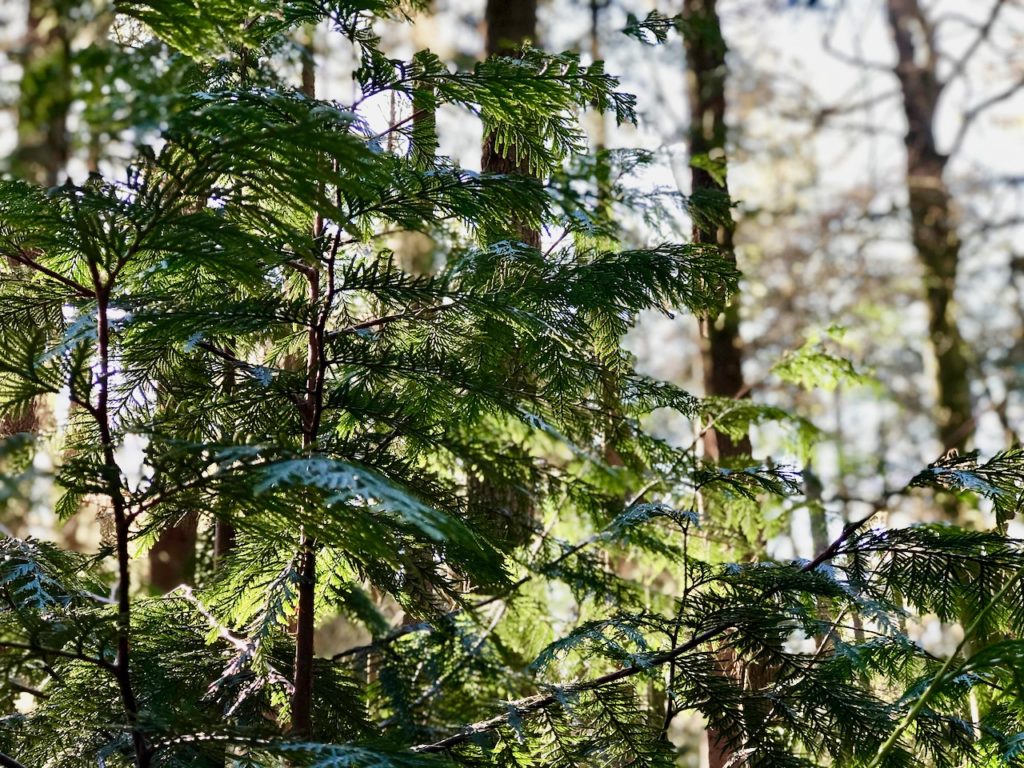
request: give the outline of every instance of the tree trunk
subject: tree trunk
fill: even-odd
[[[67,116],[70,105],[70,45],[66,26],[58,8],[49,0],[28,0],[26,29],[17,112],[17,144],[10,161],[13,174],[34,183],[49,186],[55,186],[68,160]],[[46,414],[46,404],[43,398],[36,399],[0,416],[0,440],[19,433],[37,433]],[[22,268],[10,258],[0,264],[0,281],[6,273],[16,273]],[[28,508],[14,511],[14,519],[5,521],[19,531]]]
[[[509,2],[505,0],[488,0],[486,8],[486,56],[516,56],[525,42],[536,39],[536,0],[523,0],[519,2]],[[494,136],[490,134],[484,137],[481,165],[483,172],[529,175],[529,171],[525,160],[515,161],[515,147],[507,147],[505,156],[494,148]],[[539,248],[540,231],[524,229],[524,242]]]
[[[944,176],[949,157],[938,150],[935,135],[936,118],[944,84],[938,77],[938,53],[935,43],[935,31],[918,0],[887,0],[887,15],[897,54],[896,76],[899,82],[907,128],[904,138],[906,153],[906,178],[913,244],[922,268],[928,309],[929,339],[936,365],[936,420],[943,451],[967,449],[975,430],[970,385],[970,371],[966,347],[958,325],[955,291],[961,246],[954,207]],[[964,506],[954,497],[948,497],[941,503],[947,517],[958,522],[964,518]],[[975,722],[979,703],[974,690],[968,695],[969,711],[964,714]],[[961,620],[966,627],[975,617],[969,611]]]
[[[529,495],[512,483],[474,473],[469,478],[467,491],[470,517],[486,535],[501,546],[511,548],[527,540],[533,515],[532,503]],[[536,0],[509,2],[505,0],[488,0],[486,8],[486,55],[491,56],[516,56],[525,42],[536,39]],[[506,146],[504,155],[496,149],[493,134],[486,134],[483,140],[481,167],[484,173],[530,175],[526,159],[517,160],[515,146]],[[541,243],[541,231],[513,218],[509,226],[509,234],[532,248],[539,248]],[[516,360],[507,360],[505,366],[510,379],[514,380],[521,375]]]
[[[690,117],[689,150],[691,165],[691,194],[730,198],[726,170],[726,46],[722,33],[715,0],[683,0],[683,34],[687,63],[687,86]],[[730,398],[742,395],[745,389],[742,368],[742,355],[738,307],[734,300],[717,318],[707,317],[702,322],[702,353],[705,394]],[[692,242],[717,246],[722,256],[735,263],[733,239],[735,225],[730,216],[715,225],[695,218],[692,231]],[[709,428],[704,435],[705,454],[709,459],[719,461],[750,454],[752,445],[747,437],[736,440]],[[735,677],[738,684],[743,685],[745,678],[761,680],[768,672],[755,662],[744,666],[728,647],[721,649],[719,660],[723,673]],[[715,728],[707,728],[708,768],[724,768],[734,756],[733,746]]]
[[[887,0],[888,19],[897,52],[896,75],[900,85],[907,129],[904,139],[907,156],[906,174],[913,243],[923,270],[929,315],[929,341],[936,359],[937,411],[938,435],[945,449],[965,448],[974,431],[967,352],[958,325],[954,295],[961,244],[957,230],[955,210],[943,175],[949,158],[938,151],[935,139],[936,114],[943,87],[937,76],[937,58],[933,29],[917,0]]]
[[[67,121],[71,103],[71,64],[70,35],[60,5],[50,0],[29,0],[22,75],[18,108],[18,146],[12,158],[12,169],[15,175],[41,185],[56,186],[69,158],[70,146],[67,130]]]
[[[17,107],[17,145],[11,157],[11,169],[14,175],[40,185],[55,186],[68,161],[69,147],[67,120],[71,102],[70,89],[70,43],[67,27],[58,7],[50,0],[29,0],[28,4],[19,97]],[[17,411],[0,417],[0,438],[23,432],[36,432],[42,418],[42,404],[38,401],[26,405]],[[9,260],[5,268],[14,271],[19,267]]]
[[[516,56],[525,42],[535,40],[537,0],[520,0],[511,2],[507,0],[488,0],[486,8],[486,52],[488,56]],[[481,165],[483,171],[492,173],[530,175],[526,159],[516,160],[515,146],[505,147],[506,153],[502,154],[495,149],[493,133],[484,137]],[[540,231],[517,222],[513,229],[523,242],[534,248],[540,248]]]
[[[310,737],[313,727],[315,603],[317,542],[303,529],[300,534],[299,561],[298,603],[295,618],[295,652],[293,666],[293,690],[290,698],[291,716],[291,734],[297,738]],[[307,384],[302,410],[303,430],[303,452],[309,454],[316,452],[319,423],[317,412],[321,406],[317,396],[322,338],[316,329],[311,328],[309,332],[305,365]],[[311,99],[316,97],[316,74],[314,54],[314,33],[310,29],[302,59],[302,89],[304,94]],[[311,267],[306,275],[308,282],[308,298],[311,307],[320,307],[320,271],[317,265]],[[323,236],[323,222],[317,213],[312,224],[312,232],[315,239]]]
[[[197,512],[193,511],[183,515],[170,526],[161,531],[157,539],[147,553],[149,569],[149,587],[160,594],[165,594],[184,584],[193,585],[195,581],[195,572],[199,517]],[[168,400],[174,396],[168,390],[166,384],[158,381],[156,385],[157,409],[161,410],[173,406]]]
[[[162,531],[157,541],[148,552],[150,575],[150,587],[164,595],[182,584],[192,584],[194,580],[198,523],[198,515],[192,511],[172,526]]]
[[[214,568],[222,568],[225,558],[235,546],[236,540],[236,531],[234,526],[230,521],[218,519],[215,524],[213,558],[214,556]]]
[[[226,558],[236,545],[237,533],[233,524],[226,516],[218,515],[214,524],[213,563],[215,570],[223,567]],[[235,369],[230,365],[225,367],[222,385],[225,397],[230,397],[234,391],[236,380]],[[221,425],[224,441],[230,441],[235,438],[234,425]],[[233,344],[228,346],[228,353],[234,356],[235,352]]]
[[[147,553],[149,572],[149,588],[160,594],[166,594],[182,585],[193,585],[195,581],[196,551],[199,517],[197,512],[193,511],[183,515],[170,526],[161,531],[157,539]],[[156,386],[157,411],[172,407],[168,399],[174,396],[169,393],[166,384],[158,381]]]
[[[486,27],[486,55],[515,56],[526,42],[535,40],[537,20],[537,0],[487,0],[485,21]]]
[[[691,195],[718,195],[727,200],[729,195],[725,161],[726,135],[726,64],[725,59],[726,47],[721,31],[715,0],[684,0],[683,7],[685,49],[688,65],[687,80],[690,117],[689,148],[691,163]],[[705,394],[724,397],[735,397],[744,391],[738,306],[734,300],[718,318],[707,317],[702,323]],[[733,242],[734,224],[730,217],[716,225],[695,220],[692,234],[694,243],[716,245],[724,258],[736,262]],[[748,437],[735,441],[709,428],[704,438],[706,455],[715,460],[750,454],[751,448]],[[716,168],[715,174],[707,167],[713,164]]]

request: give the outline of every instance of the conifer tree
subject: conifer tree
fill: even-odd
[[[890,530],[873,524],[883,499],[810,561],[721,562],[707,556],[705,519],[796,500],[800,477],[784,467],[755,463],[723,467],[644,431],[643,417],[665,407],[696,421],[715,408],[715,429],[737,437],[757,420],[801,421],[755,402],[728,410],[636,373],[618,341],[643,309],[714,315],[737,287],[736,267],[711,243],[655,243],[636,249],[609,247],[617,230],[562,174],[586,150],[576,118],[589,107],[632,121],[635,102],[599,64],[529,48],[457,71],[426,51],[402,62],[383,51],[374,24],[405,13],[399,0],[255,3],[134,0],[118,4],[121,45],[155,46],[176,87],[139,105],[160,115],[136,133],[137,157],[123,172],[49,189],[13,179],[0,181],[0,255],[20,266],[0,284],[0,407],[6,413],[43,394],[75,404],[55,435],[9,437],[0,442],[0,503],[17,503],[47,470],[32,458],[52,436],[61,516],[88,500],[108,519],[108,539],[95,555],[76,554],[37,539],[0,538],[0,765],[57,766],[669,766],[678,756],[640,688],[658,687],[677,712],[699,712],[743,763],[764,766],[1014,765],[1020,752],[1024,547],[1005,535],[935,525]],[[471,172],[410,146],[415,121],[375,126],[369,104],[392,97],[462,109],[530,174]],[[201,535],[227,521],[236,535],[216,567],[200,561],[195,585],[150,597],[138,586],[133,561],[189,512],[199,514]],[[1002,521],[1017,513],[1024,484],[1024,454],[1017,448],[992,457],[954,456],[922,470],[903,495],[932,487],[984,496]],[[489,536],[470,514],[470,474],[484,465],[496,476],[523,481],[538,517],[526,540],[512,547]],[[318,25],[359,54],[358,96],[341,103],[304,87],[294,45],[297,30]],[[428,232],[445,252],[436,275],[406,274],[381,242],[394,230]],[[906,621],[929,614],[948,622],[972,615],[956,653],[938,659],[907,637]],[[368,629],[372,642],[327,655],[314,646],[316,622],[338,613]],[[718,664],[723,652],[774,671],[762,686],[744,686]],[[630,35],[659,39],[676,23],[655,15],[631,22]],[[510,222],[555,234],[548,250],[511,238]],[[373,596],[386,595],[420,620],[396,628]],[[972,688],[991,700],[973,723],[962,702]],[[1001,637],[975,654],[965,650],[979,637]],[[852,614],[864,619],[865,639],[848,631]],[[651,205],[638,194],[613,204]],[[621,167],[645,159],[624,151]],[[508,376],[510,358],[526,375]]]

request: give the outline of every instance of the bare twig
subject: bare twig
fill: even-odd
[[[427,110],[420,109],[415,111],[405,118],[393,124],[387,129],[369,138],[369,141],[377,141],[392,133],[408,123],[413,121],[427,113]]]
[[[1020,75],[1012,84],[972,106],[963,114],[959,128],[947,154],[950,158],[958,152],[974,122],[987,110],[1011,98],[1024,87],[1024,75]]]
[[[114,672],[114,665],[104,659],[87,655],[83,653],[44,646],[34,643],[27,643],[16,641],[0,641],[0,648],[9,648],[15,650],[24,650],[42,656],[53,656],[90,663],[110,672]]]
[[[713,639],[730,628],[732,624],[721,624],[694,636],[687,642],[669,650],[645,659],[642,665],[637,663],[591,680],[579,682],[559,688],[555,693],[543,694],[512,701],[507,704],[508,713],[474,723],[446,738],[433,743],[414,746],[410,750],[416,753],[431,753],[444,752],[469,740],[475,735],[492,731],[508,722],[512,712],[522,715],[542,710],[558,702],[563,695],[595,690],[620,680],[626,679],[673,660],[693,649]]]
[[[42,691],[19,682],[15,679],[8,677],[6,683],[13,690],[44,700],[49,698],[49,695]]]
[[[970,61],[988,38],[1000,12],[1005,4],[1005,0],[994,0],[988,16],[984,22],[977,29],[977,33],[969,45],[954,63],[951,71],[944,81],[946,85],[964,73]]]
[[[407,319],[414,319],[426,315],[432,315],[458,306],[454,304],[449,304],[432,306],[404,312],[396,313],[365,321],[355,324],[327,333],[325,337],[330,338],[342,335],[356,334],[362,331]]]
[[[825,52],[837,60],[859,68],[883,72],[891,72],[891,66],[883,62],[870,61],[858,55],[842,51],[834,47],[832,37],[834,29],[835,18],[841,11],[843,3],[839,3],[839,9],[833,17],[832,23],[822,37],[822,46]]]
[[[217,633],[219,637],[227,642],[242,656],[250,656],[253,651],[253,643],[249,639],[237,635],[215,617],[211,611],[196,597],[192,588],[186,585],[181,585],[173,592],[182,596],[195,607],[197,611]],[[272,665],[270,665],[268,676],[272,682],[281,686],[285,690],[291,693],[292,683]]]

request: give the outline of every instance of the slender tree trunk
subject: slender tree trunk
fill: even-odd
[[[300,533],[298,603],[295,624],[295,652],[293,670],[293,690],[290,701],[292,734],[298,737],[308,737],[312,731],[312,711],[314,680],[313,668],[314,662],[316,563],[318,544],[305,530]],[[328,317],[330,298],[322,314],[317,310],[317,318],[308,331],[306,369],[306,392],[301,406],[303,427],[302,450],[308,454],[316,451],[322,400],[324,365],[322,353],[324,326]],[[315,98],[315,67],[312,30],[302,57],[302,90],[309,98]],[[307,267],[308,299],[311,307],[319,308],[321,300],[319,264],[311,264]],[[316,214],[312,227],[314,238],[322,238],[324,230],[323,221]]]
[[[236,530],[231,521],[222,516],[218,516],[214,524],[213,563],[215,569],[221,568],[227,556],[236,545]],[[236,380],[235,369],[231,366],[226,366],[222,386],[225,397],[230,398],[234,391]],[[221,428],[225,439],[229,441],[234,439],[234,425],[222,425]],[[228,346],[228,353],[234,355],[235,351],[232,344]]]
[[[95,264],[90,264],[96,296],[97,310],[97,399],[93,413],[99,430],[103,459],[103,471],[109,487],[107,493],[110,499],[115,529],[115,552],[118,566],[117,597],[117,653],[111,669],[118,685],[123,709],[131,735],[135,753],[136,768],[147,768],[151,763],[151,752],[139,723],[139,709],[132,682],[130,658],[131,636],[131,605],[130,556],[131,521],[122,491],[119,470],[115,456],[115,447],[109,412],[109,386],[111,371],[110,327],[107,319],[112,285],[101,282],[99,267]]]
[[[728,200],[729,194],[725,161],[726,139],[726,47],[721,31],[715,0],[684,0],[683,7],[685,49],[688,64],[687,81],[690,118],[689,147],[691,162],[691,195],[716,195]],[[718,318],[707,317],[702,323],[705,394],[733,398],[744,391],[738,306],[734,300]],[[724,258],[735,262],[733,221],[729,217],[715,226],[695,220],[692,234],[694,243],[716,245]],[[749,454],[751,449],[748,437],[736,441],[710,428],[705,435],[705,454],[716,460]],[[714,174],[708,167],[709,163],[717,166]]]
[[[496,542],[509,547],[522,543],[528,538],[533,514],[532,503],[529,495],[511,484],[472,474],[468,482],[469,511],[487,535],[493,536]],[[491,56],[516,56],[525,42],[534,40],[536,36],[536,0],[509,2],[505,0],[488,0],[486,8],[486,55]],[[481,166],[484,173],[530,175],[526,159],[517,160],[515,146],[506,146],[503,153],[497,150],[493,133],[483,137]],[[512,219],[507,233],[532,248],[539,248],[541,243],[541,231],[523,222]],[[508,379],[515,381],[521,378],[518,361],[511,359],[505,362]]]
[[[937,75],[937,54],[934,44],[934,31],[917,0],[887,0],[888,19],[897,54],[896,74],[902,92],[907,128],[904,140],[907,155],[906,174],[913,243],[923,271],[929,315],[929,339],[937,363],[936,372],[938,435],[945,449],[966,448],[974,430],[970,384],[970,372],[965,344],[958,325],[954,295],[961,244],[957,230],[956,213],[944,176],[948,157],[938,151],[935,138],[936,115],[943,86]]]
[[[436,126],[435,101],[432,86],[426,81],[416,82],[411,101],[411,131],[409,137],[408,157],[418,169],[427,170],[433,166],[438,146]],[[396,234],[393,239],[396,261],[403,271],[417,276],[434,274],[437,243],[429,234],[418,231],[405,231]],[[433,1],[424,4],[411,28],[412,43],[417,49],[430,47],[435,40],[436,24],[433,14]],[[389,138],[395,137],[394,125],[398,122],[396,118],[393,122]]]
[[[295,621],[295,652],[293,668],[293,691],[291,697],[291,733],[299,737],[308,737],[312,730],[312,707],[314,680],[313,667],[314,661],[316,565],[318,542],[304,529],[300,534],[298,561],[299,578],[297,611]],[[315,328],[310,330],[307,367],[307,398],[303,406],[303,451],[309,455],[316,450],[317,441],[319,404],[316,394],[320,361],[320,341]],[[319,306],[319,274],[314,266],[309,269],[309,294],[312,307]]]
[[[594,178],[597,194],[597,209],[602,217],[609,218],[613,215],[611,206],[612,190],[611,165],[606,153],[607,147],[607,117],[602,109],[594,109],[590,113],[593,123],[592,139],[596,156]],[[610,6],[612,0],[590,0],[590,14],[591,18],[589,43],[591,59],[596,62],[603,59],[600,33],[602,12]]]
[[[615,377],[608,367],[617,361],[602,360],[595,346],[595,355],[605,369],[602,375],[602,407],[606,414],[602,436],[604,460],[610,466],[623,466],[625,462],[615,446],[621,433],[623,421],[619,407],[621,394],[615,382]],[[605,153],[607,146],[607,123],[605,113],[598,108],[589,113],[592,119],[592,139],[595,161],[593,178],[596,190],[596,205],[600,215],[607,222],[613,215],[611,194],[612,190],[611,168]],[[590,16],[589,50],[592,61],[602,60],[600,32],[601,28],[601,14],[608,6],[611,0],[590,0],[589,6]]]
[[[296,624],[296,642],[293,675],[293,691],[291,699],[291,731],[293,735],[301,737],[310,735],[312,728],[313,667],[315,626],[315,608],[316,542],[303,532],[300,546],[298,602]]]
[[[691,163],[691,195],[718,195],[727,201],[729,193],[726,171],[726,49],[715,0],[683,0],[684,44],[687,62],[687,91],[690,117],[689,148]],[[703,346],[702,351],[705,392],[708,396],[735,397],[744,392],[738,306],[734,300],[718,318],[708,317],[702,321]],[[694,220],[692,235],[693,243],[717,246],[723,257],[735,263],[733,238],[735,225],[730,216],[716,225]],[[735,441],[713,429],[707,429],[704,438],[705,454],[716,462],[751,453],[751,445],[747,436]],[[755,662],[744,668],[730,648],[722,648],[719,659],[723,674],[735,677],[738,685],[763,683],[767,670]],[[708,768],[724,768],[734,756],[733,747],[717,729],[707,728]]]

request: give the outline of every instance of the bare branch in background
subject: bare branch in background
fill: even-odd
[[[984,22],[976,26],[977,34],[959,58],[956,59],[950,72],[943,81],[948,84],[957,78],[963,76],[969,63],[988,39],[995,23],[1007,0],[994,0],[988,16]]]
[[[991,108],[1010,99],[1024,88],[1024,73],[1011,84],[1002,90],[995,93],[971,107],[964,113],[958,130],[946,155],[952,158],[959,152],[970,129],[976,120],[985,112]]]

